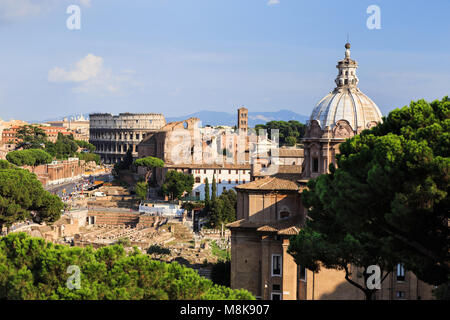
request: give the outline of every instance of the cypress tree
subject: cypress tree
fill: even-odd
[[[210,191],[208,178],[206,178],[205,181],[205,206],[206,208],[209,207],[210,197]]]
[[[215,202],[217,194],[217,189],[215,177],[214,175],[213,177],[211,191],[212,191],[211,196],[211,202]]]

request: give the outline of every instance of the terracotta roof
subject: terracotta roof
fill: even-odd
[[[252,221],[244,219],[238,220],[234,222],[227,224],[226,227],[233,229],[255,229],[259,232],[273,232],[282,235],[294,235],[298,234],[301,228],[301,215],[297,214],[292,217],[288,219],[276,221],[269,222],[261,221]]]
[[[225,163],[223,164],[165,164],[165,168],[173,169],[174,168],[180,168],[197,169],[220,169],[218,170],[231,169],[233,170],[240,169],[250,170],[252,165],[248,164],[233,164]]]
[[[278,150],[278,156],[281,157],[304,157],[304,149],[287,149],[281,148],[279,149]]]
[[[293,180],[286,177],[281,178],[276,176],[268,176],[270,177],[265,177],[249,183],[237,186],[236,188],[242,190],[262,190],[266,191],[277,190],[281,190],[296,191],[299,189],[299,185],[295,181],[295,176]]]
[[[301,178],[302,168],[302,166],[298,165],[278,165],[277,172],[276,174],[270,176],[272,176],[277,177],[282,179],[293,180],[297,180]],[[254,172],[254,176],[259,177],[266,176],[260,171],[258,172]]]

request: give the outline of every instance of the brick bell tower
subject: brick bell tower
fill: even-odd
[[[245,132],[249,131],[248,130],[248,109],[244,108],[246,107],[242,107],[238,109],[238,123],[237,127],[239,131],[243,130]]]

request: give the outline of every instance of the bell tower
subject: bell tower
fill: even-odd
[[[243,130],[241,131],[247,132],[248,130],[248,109],[244,108],[246,107],[242,107],[238,109],[238,123],[237,127],[239,131]]]

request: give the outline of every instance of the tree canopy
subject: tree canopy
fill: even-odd
[[[12,151],[6,155],[6,159],[13,164],[18,166],[22,166],[26,165],[31,166],[38,166],[38,165],[50,163],[53,159],[51,155],[43,150],[39,149],[26,149],[22,150]]]
[[[158,158],[149,156],[150,157],[141,158],[134,161],[134,165],[138,167],[141,166],[147,168],[147,172],[145,176],[145,181],[148,181],[151,175],[154,168],[160,168],[164,167],[164,161]]]
[[[259,134],[259,130],[262,129],[267,130],[270,139],[272,139],[271,134],[271,130],[274,129],[279,130],[279,143],[282,147],[284,145],[293,146],[298,143],[301,143],[301,139],[302,139],[306,131],[306,125],[299,122],[295,120],[288,121],[271,121],[264,124],[259,124],[255,126],[256,131],[257,129],[257,134]]]
[[[34,222],[54,222],[60,217],[63,204],[59,197],[51,194],[43,188],[41,183],[37,179],[35,175],[26,170],[18,168],[8,168],[0,163],[0,231],[3,226],[9,226],[16,222],[31,218]]]
[[[65,159],[75,156],[79,146],[74,140],[72,135],[67,136],[62,134],[63,133],[58,133],[57,139],[55,143],[48,141],[45,142],[45,150],[49,153],[54,157],[58,159]]]
[[[13,233],[0,239],[0,299],[31,300],[151,300],[240,300],[244,299],[254,300],[253,296],[246,290],[235,290],[214,284],[209,280],[198,275],[196,271],[174,262],[169,264],[153,260],[147,255],[142,253],[137,249],[127,254],[121,245],[108,246],[95,250],[91,247],[83,248],[54,244],[38,238],[32,238],[23,233]],[[78,288],[69,289],[67,283],[73,283],[72,277],[77,273],[67,273],[69,265],[79,267],[80,282]]]
[[[26,125],[21,127],[17,131],[17,138],[21,140],[17,145],[18,148],[29,149],[39,149],[39,148],[43,149],[47,140],[47,136],[44,130],[38,126],[32,125]]]
[[[215,228],[218,228],[228,223],[232,222],[236,220],[237,196],[235,191],[231,189],[223,191],[221,195],[214,200],[211,200],[208,210],[209,210],[209,215],[211,226]]]
[[[420,279],[436,285],[447,281],[449,273],[449,203],[450,100],[446,97],[429,103],[424,100],[413,102],[409,106],[394,110],[375,127],[340,144],[340,153],[337,157],[337,169],[331,165],[329,173],[308,182],[308,189],[302,192],[302,201],[308,210],[309,220],[298,236],[291,239],[290,252],[299,263],[317,271],[320,262],[328,267],[342,269],[350,263],[366,269],[370,265],[378,265],[388,273],[395,263],[403,263],[406,269],[413,271]]]
[[[148,184],[146,181],[140,181],[136,183],[135,191],[136,194],[139,200],[145,200],[147,196]]]
[[[172,200],[181,198],[185,192],[191,193],[193,188],[194,182],[194,177],[190,174],[185,174],[181,172],[178,172],[174,170],[169,170],[166,175],[164,182],[161,189],[164,195],[168,195]]]

